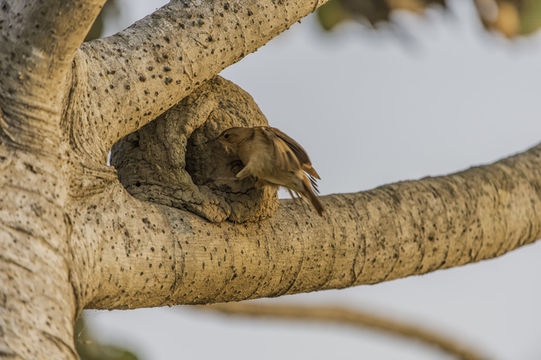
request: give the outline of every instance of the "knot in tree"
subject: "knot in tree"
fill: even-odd
[[[266,119],[251,96],[236,85],[220,77],[215,77],[146,126],[120,140],[112,147],[111,163],[117,169],[120,181],[132,195],[139,199],[193,212],[212,222],[220,222],[226,220],[237,222],[256,221],[269,217],[277,208],[276,190],[270,187],[256,188],[254,184],[255,179],[231,180],[242,167],[242,163],[235,154],[225,151],[224,146],[215,140],[222,131],[231,127],[246,127],[267,125]]]

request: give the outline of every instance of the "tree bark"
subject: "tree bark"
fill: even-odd
[[[222,128],[236,124],[251,125],[267,122],[252,99],[238,87],[215,76],[223,68],[249,54],[316,8],[325,1],[174,1],[115,36],[80,45],[104,1],[21,1],[0,3],[0,69],[0,233],[0,358],[77,358],[72,340],[74,320],[83,308],[111,309],[230,301],[373,283],[491,258],[536,240],[540,233],[541,189],[541,146],[490,165],[447,176],[388,185],[371,191],[322,197],[328,214],[323,219],[287,200],[277,201],[274,191],[256,191],[250,181],[238,184],[217,182],[216,174],[229,171],[225,156],[212,140]],[[118,169],[106,166],[107,152],[116,141],[112,161]]]
[[[68,145],[61,141],[61,122],[66,91],[70,85],[69,80],[72,58],[104,1],[20,1],[14,2],[3,1],[0,5],[0,71],[2,75],[0,82],[0,269],[0,357],[19,359],[73,359],[77,357],[73,344],[73,325],[78,309],[71,283],[72,272],[70,235],[71,228],[70,216],[65,210],[67,200],[66,181],[63,171],[66,165]]]

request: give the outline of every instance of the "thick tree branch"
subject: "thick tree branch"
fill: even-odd
[[[25,53],[30,51],[32,55],[49,64],[48,70],[61,70],[70,64],[75,53],[83,41],[90,27],[99,13],[106,0],[49,0],[43,1],[19,0],[12,2],[4,1],[0,9],[0,19],[3,20],[2,32],[4,36],[1,41],[3,45],[9,45],[12,50],[14,46]],[[50,76],[56,72],[48,72],[42,73],[42,76]],[[18,58],[23,58],[22,54],[16,54]]]
[[[83,258],[77,261],[88,265],[81,275],[86,278],[89,293],[81,299],[88,308],[109,309],[231,301],[369,284],[461,265],[495,257],[536,240],[541,234],[541,145],[522,153],[487,166],[477,167],[452,175],[386,185],[374,190],[352,194],[324,196],[322,200],[329,214],[323,219],[311,212],[304,212],[291,201],[283,200],[274,218],[256,223],[234,224],[230,223],[212,224],[194,215],[164,206],[156,206],[131,199],[119,185],[110,192],[90,201],[102,205],[82,207],[75,224],[81,224],[77,232],[81,239],[101,238],[92,244],[74,252]],[[91,223],[97,224],[94,230],[89,230]]]
[[[71,270],[70,266],[71,222],[62,205],[65,200],[66,192],[62,179],[58,177],[59,169],[58,159],[39,156],[10,148],[0,141],[0,285],[0,358],[19,359],[72,359],[76,357],[73,342],[73,321],[77,312],[75,295],[70,282]]]
[[[67,196],[67,185],[63,174],[66,146],[62,146],[60,126],[63,106],[68,87],[68,77],[73,56],[104,0],[96,1],[26,0],[8,1],[0,1],[0,134],[0,284],[0,357],[14,359],[73,359],[77,357],[73,343],[73,325],[77,303],[71,283],[70,245],[71,221],[63,206]]]
[[[288,0],[284,1],[223,0],[210,2],[192,1],[173,1],[125,30],[113,36],[83,44],[76,57],[75,81],[73,95],[78,105],[83,105],[86,110],[74,115],[76,143],[91,150],[99,147],[102,159],[117,140],[141,127],[181,100],[202,83],[218,74],[221,70],[259,48],[275,36],[314,10],[317,5],[325,4],[325,0]]]
[[[0,115],[0,137],[20,148],[28,148],[43,153],[53,153],[57,151],[60,135],[59,127],[63,106],[63,100],[68,90],[68,75],[75,52],[82,42],[88,29],[99,12],[105,0],[78,0],[74,1],[52,0],[45,1],[20,0],[16,1],[3,1],[0,5],[0,64],[0,109],[4,116]]]

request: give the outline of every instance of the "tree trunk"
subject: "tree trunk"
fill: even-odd
[[[217,182],[218,175],[227,173],[230,159],[213,140],[223,128],[267,123],[250,96],[235,85],[215,76],[224,68],[251,53],[325,1],[174,1],[112,37],[80,44],[105,1],[20,0],[0,3],[0,68],[0,268],[0,358],[77,358],[73,342],[73,324],[83,308],[112,309],[230,301],[374,283],[495,257],[539,238],[541,227],[541,146],[495,163],[447,176],[393,184],[365,192],[322,197],[327,213],[324,219],[288,200],[278,201],[274,190],[256,190],[250,180],[239,184]],[[116,168],[106,166],[107,155],[114,143],[111,161]]]

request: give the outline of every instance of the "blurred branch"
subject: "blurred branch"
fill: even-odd
[[[528,35],[538,30],[541,26],[541,1],[537,0],[474,0],[481,21],[486,29],[497,31],[510,38],[520,35]]]
[[[274,304],[270,305],[242,302],[236,303],[220,304],[197,306],[197,308],[229,315],[237,315],[249,317],[256,317],[291,320],[309,321],[323,323],[331,323],[375,330],[421,342],[463,360],[479,360],[488,358],[471,348],[437,332],[378,315],[337,306],[326,306],[288,305]]]
[[[390,23],[392,11],[401,10],[413,12],[420,14],[424,13],[428,7],[435,5],[446,8],[446,0],[331,0],[319,9],[317,13],[321,25],[327,30],[331,30],[337,25],[344,21],[351,20],[374,27],[381,23]]]
[[[419,14],[424,14],[429,7],[436,5],[447,10],[449,0],[332,0],[319,9],[317,14],[320,23],[325,30],[330,30],[344,21],[351,20],[371,26],[375,26],[381,23],[392,23],[391,15],[396,10],[413,12]],[[541,1],[537,0],[472,0],[475,5],[479,19],[485,28],[490,31],[496,31],[509,38],[521,35],[528,35],[533,33],[541,27]]]
[[[79,355],[81,360],[137,360],[138,358],[135,354],[128,350],[118,346],[112,345],[106,345],[98,342],[88,329],[85,323],[84,316],[80,316],[77,321],[75,327],[75,343],[77,352]]]

